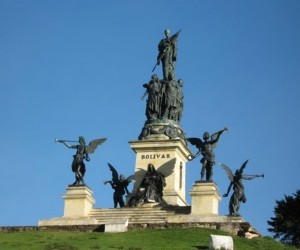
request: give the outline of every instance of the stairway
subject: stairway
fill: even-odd
[[[169,216],[190,214],[191,207],[187,206],[160,206],[146,207],[140,206],[142,207],[135,207],[131,208],[127,207],[121,208],[113,208],[107,209],[99,208],[95,208],[90,212],[89,217],[96,218],[99,224],[106,224],[107,220],[118,219],[128,219],[130,224],[155,224],[166,223],[167,219]]]

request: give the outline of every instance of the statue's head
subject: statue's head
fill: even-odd
[[[82,136],[80,136],[79,139],[79,143],[85,145],[86,141],[85,143],[85,138]]]
[[[235,172],[235,176],[238,177],[240,177],[242,174],[240,170],[238,168]]]
[[[149,163],[148,166],[148,172],[152,173],[156,172],[156,171],[153,164]]]
[[[207,132],[206,131],[203,135],[203,139],[206,140],[208,140],[210,138],[210,134]]]
[[[151,80],[156,81],[158,81],[158,76],[155,74],[154,73],[151,77]]]
[[[181,87],[183,87],[183,80],[181,79],[178,80],[178,85]]]
[[[119,177],[121,181],[124,181],[125,180],[125,176],[122,174],[121,173],[120,177]]]
[[[170,37],[170,33],[171,33],[169,29],[166,29],[165,31],[165,35],[168,39]]]

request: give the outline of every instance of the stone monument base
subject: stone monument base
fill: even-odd
[[[221,201],[221,197],[218,191],[218,188],[214,182],[197,181],[193,184],[194,190],[190,191],[192,207],[191,210],[191,215],[218,215],[219,203]]]
[[[55,218],[47,220],[40,220],[38,223],[39,226],[56,226],[77,225],[91,225],[98,224],[98,221],[94,218],[88,216],[92,209],[92,207],[95,203],[95,199],[92,196],[92,192],[90,188],[85,185],[80,185],[76,186],[68,186],[67,191],[63,198],[65,202],[64,207],[64,217]]]
[[[259,237],[259,233],[240,217],[218,215],[218,207],[219,197],[217,188],[215,183],[201,182],[195,182],[194,188],[191,192],[192,198],[192,207],[188,206],[173,205],[157,203],[145,203],[133,208],[126,207],[119,209],[91,208],[95,201],[92,196],[92,192],[87,186],[69,186],[66,193],[63,197],[65,201],[65,209],[63,217],[46,220],[40,220],[38,223],[38,230],[74,230],[101,231],[112,232],[123,232],[129,230],[133,230],[149,228],[178,228],[201,227],[223,230],[232,234],[248,238]],[[215,205],[204,206],[205,202],[215,203]]]
[[[137,193],[141,183],[147,171],[149,164],[153,164],[157,172],[165,176],[166,185],[163,190],[163,199],[167,204],[171,205],[188,206],[185,196],[186,176],[186,163],[191,153],[184,140],[180,139],[171,139],[159,138],[161,139],[149,140],[151,139],[136,141],[130,141],[129,143],[136,154],[135,173],[135,181],[132,193]],[[152,136],[164,136],[155,134]]]
[[[64,217],[73,217],[88,216],[88,215],[92,209],[92,207],[95,203],[95,199],[92,196],[92,192],[90,188],[89,188],[85,185],[81,185],[77,186],[68,186],[67,191],[67,192],[63,197],[65,201],[64,212]]]

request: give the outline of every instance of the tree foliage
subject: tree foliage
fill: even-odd
[[[267,223],[272,227],[267,229],[274,234],[274,238],[278,239],[285,244],[294,245],[300,248],[300,190],[297,190],[293,195],[287,196],[285,195],[284,199],[276,201],[276,205],[274,211],[275,217],[271,217],[271,220]]]

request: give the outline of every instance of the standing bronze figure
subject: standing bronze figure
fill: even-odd
[[[110,181],[104,181],[104,184],[110,183],[112,188],[115,190],[113,195],[114,207],[115,208],[117,208],[118,203],[121,208],[125,206],[125,204],[123,199],[123,195],[128,194],[129,194],[128,188],[127,188],[130,183],[134,178],[134,175],[132,175],[127,178],[126,179],[124,175],[121,174],[119,177],[117,170],[109,163],[108,164],[110,171],[111,169],[112,175],[112,180]]]
[[[85,138],[81,136],[80,135],[78,143],[79,141],[79,145],[69,145],[67,140],[60,140],[56,139],[56,142],[58,142],[62,143],[67,147],[71,149],[76,149],[76,153],[73,157],[72,166],[71,165],[72,170],[75,174],[75,182],[71,185],[85,185],[83,177],[84,177],[86,170],[84,160],[89,161],[90,161],[89,153],[90,154],[94,153],[94,152],[99,145],[106,141],[106,138],[92,140],[89,144],[90,145],[86,145]]]
[[[144,96],[148,95],[146,107],[146,116],[148,120],[151,120],[160,119],[161,115],[162,99],[162,94],[161,90],[162,88],[162,84],[159,80],[157,75],[155,74],[151,76],[151,80],[147,83],[143,84],[143,87],[147,89],[146,90]]]
[[[206,177],[206,181],[213,181],[212,179],[213,171],[212,167],[214,166],[215,162],[215,155],[213,150],[217,145],[217,143],[222,133],[229,130],[226,128],[217,132],[210,136],[208,132],[203,133],[203,141],[199,138],[187,138],[186,140],[197,147],[199,151],[194,155],[190,156],[193,158],[191,160],[195,158],[200,154],[203,156],[200,162],[202,164],[201,175],[201,180],[204,180],[204,176]]]
[[[240,204],[241,202],[245,203],[247,199],[246,198],[244,190],[244,186],[242,182],[242,179],[247,180],[251,180],[257,177],[264,177],[264,174],[260,175],[243,175],[243,171],[246,166],[248,162],[248,160],[246,160],[238,170],[237,169],[234,175],[229,167],[222,163],[220,163],[220,166],[225,170],[230,181],[230,184],[228,188],[227,193],[223,195],[223,197],[227,197],[232,187],[233,189],[233,193],[230,199],[229,206],[229,212],[230,216],[240,216],[239,213]]]
[[[168,81],[164,83],[163,88],[164,86],[164,92],[163,90],[164,96],[163,108],[162,117],[163,119],[167,119],[175,121],[180,121],[182,115],[183,103],[183,94],[182,92],[183,80],[181,79],[176,82],[175,80]]]
[[[164,80],[175,80],[175,62],[177,59],[177,39],[181,30],[180,30],[176,33],[174,35],[170,36],[170,32],[171,33],[169,29],[165,29],[165,38],[160,41],[158,45],[158,49],[159,53],[157,57],[157,62],[155,66],[152,71],[153,72],[154,71],[156,66],[160,64],[161,61],[162,63],[163,75]]]

